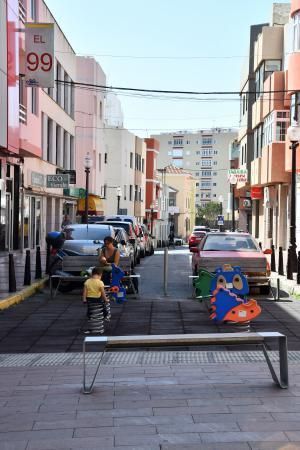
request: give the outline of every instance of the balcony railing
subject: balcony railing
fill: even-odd
[[[24,4],[22,0],[19,0],[19,20],[23,23],[27,22],[26,21],[27,12]]]
[[[24,105],[20,104],[19,107],[19,122],[25,124],[27,123],[27,109]]]

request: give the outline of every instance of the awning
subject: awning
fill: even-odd
[[[102,199],[98,196],[91,194],[88,197],[88,214],[91,215],[103,215],[104,213],[103,208],[103,204]],[[81,215],[85,213],[85,199],[78,199],[77,204],[77,212],[80,216]]]

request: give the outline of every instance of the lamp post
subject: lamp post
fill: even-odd
[[[230,177],[229,181],[230,181],[232,197],[232,230],[234,233],[235,229],[235,191],[235,186],[237,183],[237,179],[235,175],[233,173]]]
[[[150,221],[151,229],[150,227],[151,235],[153,235],[153,215],[154,205],[153,201],[150,205],[151,215],[150,219],[151,223]]]
[[[287,133],[287,137],[291,143],[290,148],[292,151],[292,169],[291,176],[292,174],[291,185],[291,193],[290,216],[290,239],[288,252],[287,275],[287,279],[293,279],[293,272],[297,272],[296,233],[296,150],[299,145],[300,137],[300,126],[298,122],[296,122],[288,128]]]
[[[122,196],[122,191],[120,186],[116,188],[117,196],[117,215],[121,214],[120,213],[120,199]]]
[[[222,195],[221,194],[218,198],[220,206],[220,214],[222,217],[223,213],[223,203],[224,199]],[[222,231],[222,225],[219,225],[219,231]]]
[[[84,158],[84,165],[86,177],[86,181],[85,200],[85,210],[83,223],[88,224],[88,206],[89,186],[89,178],[90,170],[92,167],[92,159],[89,154],[88,152]]]

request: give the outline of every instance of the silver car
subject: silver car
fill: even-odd
[[[64,230],[66,239],[63,246],[63,250],[67,251],[81,255],[98,255],[99,251],[103,246],[105,237],[110,236],[114,239],[116,238],[115,233],[113,226],[109,225],[79,224],[75,224],[66,226]]]

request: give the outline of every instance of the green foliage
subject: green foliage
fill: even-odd
[[[217,217],[220,213],[220,203],[214,202],[210,202],[203,206],[198,206],[197,208],[197,212],[196,216],[197,218],[197,222],[202,225],[206,225],[208,223],[216,221]]]

